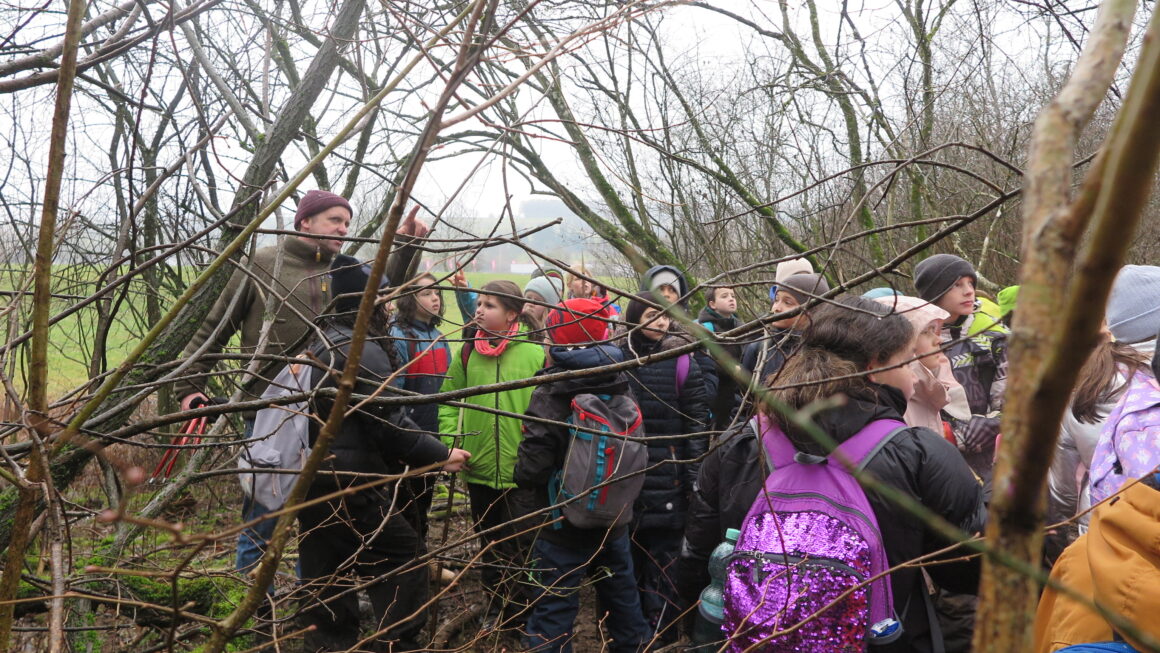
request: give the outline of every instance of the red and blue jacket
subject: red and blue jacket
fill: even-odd
[[[392,384],[400,388],[422,394],[433,394],[439,392],[450,364],[450,350],[446,342],[440,338],[442,332],[429,324],[411,320],[404,322],[395,319],[391,324],[390,335],[399,354],[399,359],[403,365],[410,363]],[[410,405],[408,414],[422,430],[432,433],[438,433],[438,403]]]

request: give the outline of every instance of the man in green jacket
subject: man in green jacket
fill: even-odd
[[[299,201],[293,224],[300,235],[283,237],[279,244],[261,248],[236,270],[202,324],[183,352],[183,357],[193,359],[184,377],[174,385],[183,411],[208,404],[204,383],[215,363],[197,358],[222,352],[236,334],[240,333],[240,353],[246,357],[260,354],[284,356],[297,354],[312,321],[323,311],[329,301],[330,264],[335,254],[340,253],[353,216],[349,200],[328,191],[311,190]],[[413,209],[398,230],[397,249],[386,266],[388,279],[406,279],[419,259],[414,243],[428,233],[428,226],[416,218],[418,207]],[[239,534],[236,569],[247,572],[260,559],[275,522],[267,519]],[[244,373],[238,383],[243,389],[243,400],[260,399],[268,381],[284,363],[271,361],[262,363],[253,374]],[[267,509],[247,498],[243,505],[243,521],[252,521],[267,513]],[[247,439],[252,436],[254,410],[243,413]],[[264,346],[259,350],[267,309],[273,317]]]

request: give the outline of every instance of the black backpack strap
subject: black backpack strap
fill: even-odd
[[[945,642],[934,603],[924,581],[921,591],[924,597],[925,604],[932,645],[932,653],[945,653]]]
[[[758,416],[756,415],[749,420],[748,425],[753,431],[763,460],[765,464],[766,474],[772,473],[777,468],[768,449],[765,445],[760,427]]]

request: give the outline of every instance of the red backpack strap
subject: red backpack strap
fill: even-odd
[[[471,354],[474,349],[474,340],[466,340],[460,350],[460,357],[463,370],[466,375],[468,362]]]

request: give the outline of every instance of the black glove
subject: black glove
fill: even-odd
[[[190,401],[190,409],[195,409],[210,406],[223,405],[229,402],[228,397],[215,397],[209,398],[197,397]],[[213,424],[220,415],[208,416],[208,423]]]
[[[976,415],[972,415],[964,430],[963,439],[963,446],[966,451],[973,452],[983,451],[987,446],[992,445],[1000,431],[1000,419]]]

